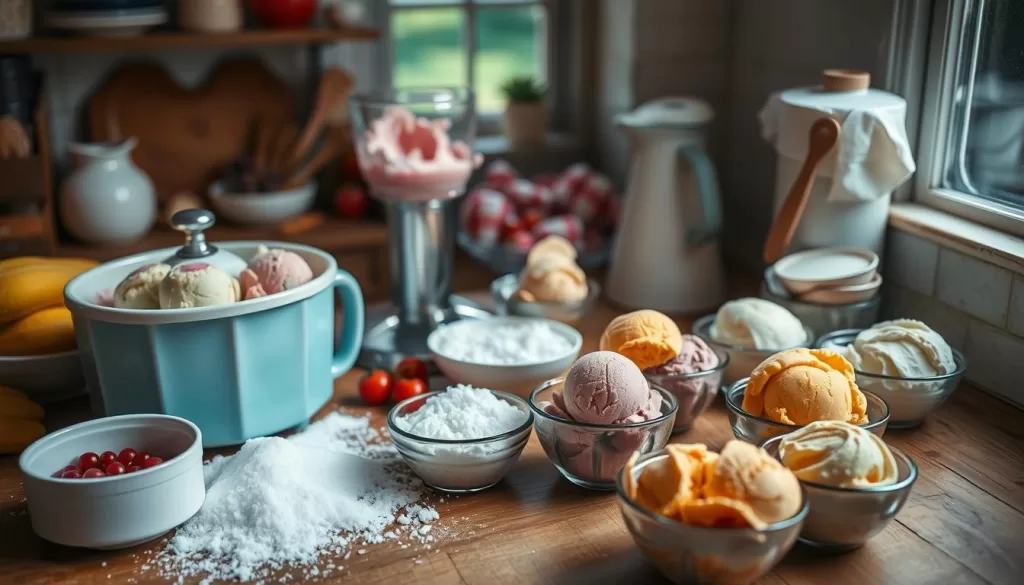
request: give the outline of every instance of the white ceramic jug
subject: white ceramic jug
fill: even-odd
[[[652,309],[672,313],[689,313],[715,308],[724,300],[725,285],[721,267],[718,237],[721,226],[721,211],[715,170],[705,150],[706,128],[714,116],[709,104],[695,98],[667,98],[647,103],[630,113],[618,117],[617,123],[629,133],[633,152],[623,213],[613,250],[605,287],[610,300],[627,307]]]
[[[69,145],[70,152],[78,157],[78,168],[62,185],[60,195],[60,215],[63,226],[75,237],[87,243],[106,244],[126,242],[138,239],[149,231],[156,217],[157,205],[154,186],[150,178],[131,161],[130,154],[137,142],[133,138],[117,143],[98,143],[94,144],[74,143]]]

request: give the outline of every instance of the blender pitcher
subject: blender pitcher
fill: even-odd
[[[623,213],[613,250],[605,287],[609,298],[616,303],[630,308],[648,308],[670,313],[690,313],[717,307],[724,300],[725,285],[721,266],[718,236],[721,228],[721,210],[714,166],[705,151],[706,129],[714,114],[708,104],[698,99],[678,97],[653,101],[617,118],[617,124],[628,131],[633,152]]]

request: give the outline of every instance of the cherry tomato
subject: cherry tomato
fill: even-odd
[[[121,463],[127,467],[131,465],[137,455],[137,453],[134,449],[130,448],[124,448],[117,456],[117,460]]]
[[[83,478],[94,478],[105,477],[106,475],[103,471],[97,468],[91,468],[86,470],[82,475]]]
[[[111,451],[106,451],[99,455],[99,465],[101,469],[114,462],[118,461],[118,457],[117,454]]]
[[[342,217],[351,218],[360,218],[364,216],[369,205],[369,199],[362,187],[353,185],[343,185],[336,191],[333,202],[333,208],[336,214]]]
[[[67,469],[62,472],[59,477],[66,479],[78,479],[82,478],[82,474],[76,469]]]
[[[359,387],[359,393],[361,398],[365,404],[372,406],[378,405],[386,403],[390,396],[394,385],[394,379],[388,372],[381,370],[374,370],[360,380]]]
[[[250,9],[264,25],[274,28],[304,28],[315,15],[318,5],[317,0],[248,0]]]
[[[79,457],[78,466],[81,470],[85,471],[99,466],[99,456],[92,452],[86,452]]]
[[[118,475],[126,473],[126,468],[123,464],[118,461],[115,461],[108,464],[105,468],[105,473],[109,476]]]
[[[137,465],[131,465],[127,467],[127,473],[133,473],[142,469],[142,467]]]
[[[151,456],[141,465],[142,469],[148,469],[160,464],[164,462],[161,457]]]
[[[141,467],[143,464],[150,456],[147,452],[139,452],[135,457],[131,463],[133,465]]]
[[[394,402],[400,402],[409,398],[423,394],[427,392],[427,384],[422,380],[417,378],[401,379],[396,384],[393,397]]]
[[[400,361],[396,368],[396,374],[399,379],[419,379],[425,382],[429,380],[429,373],[427,364],[421,359],[413,357],[409,357]]]

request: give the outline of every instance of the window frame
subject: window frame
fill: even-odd
[[[552,0],[513,0],[482,3],[471,0],[461,0],[425,1],[421,4],[401,5],[395,6],[388,0],[379,0],[373,3],[370,14],[375,25],[381,32],[382,41],[377,57],[378,82],[385,89],[393,86],[393,68],[395,47],[390,28],[392,12],[449,8],[457,8],[464,11],[463,40],[467,55],[467,79],[469,87],[473,87],[474,73],[473,55],[476,50],[476,41],[474,28],[476,12],[481,9],[506,8],[525,6],[541,6],[545,11],[544,25],[545,47],[545,58],[543,63],[548,91],[549,129],[564,129],[566,124],[561,113],[569,111],[568,96],[572,93],[567,84],[569,76],[564,74],[565,61],[559,53],[565,48],[558,41],[559,35],[556,31],[565,30],[571,21],[567,11],[571,2]],[[482,114],[477,112],[477,137],[502,136],[501,113]]]
[[[911,186],[914,201],[1010,234],[1024,237],[1024,210],[976,195],[941,186],[951,156],[957,156],[949,138],[955,118],[958,73],[963,65],[969,68],[969,85],[964,98],[970,102],[980,35],[971,27],[980,27],[982,22],[978,15],[985,7],[986,0],[897,0],[890,51],[889,88],[908,98],[908,128],[916,135],[917,171]],[[964,42],[973,31],[973,42],[970,51],[961,51]],[[963,150],[967,132],[960,132],[956,150]]]

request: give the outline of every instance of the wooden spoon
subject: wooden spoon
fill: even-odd
[[[277,172],[285,172],[289,164],[292,151],[298,136],[298,129],[295,124],[288,123],[282,126],[275,137],[268,166],[270,171]]]
[[[344,125],[332,126],[329,134],[320,149],[302,169],[291,174],[282,186],[280,190],[291,190],[304,185],[317,173],[340,154],[347,141],[348,134]]]
[[[327,122],[334,112],[345,105],[353,85],[353,79],[346,71],[336,68],[328,68],[322,73],[314,109],[291,155],[288,168],[293,169],[298,167],[307,155],[321,129]]]
[[[261,120],[256,124],[255,135],[255,139],[253,147],[253,157],[252,162],[254,170],[258,175],[268,168],[271,150],[273,133],[273,126],[269,120]]]
[[[781,258],[790,244],[808,200],[816,170],[821,161],[831,150],[837,142],[840,132],[839,122],[831,118],[825,117],[817,120],[812,124],[809,135],[809,148],[803,164],[768,234],[763,253],[764,260],[768,265],[772,265]]]

